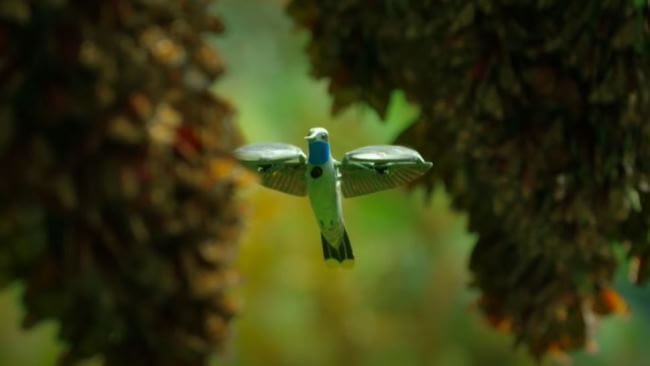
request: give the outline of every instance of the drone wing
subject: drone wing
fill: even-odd
[[[269,188],[293,195],[302,196],[306,196],[306,180],[305,176],[306,166],[306,157],[303,151],[299,148],[293,145],[276,143],[261,143],[259,144],[252,144],[238,148],[233,153],[238,160],[245,166],[257,172],[261,177],[261,184]]]
[[[340,175],[342,192],[345,198],[354,197],[392,188],[405,184],[419,177],[432,167],[432,163],[425,161],[417,151],[403,146],[387,145],[378,145],[363,147],[346,153],[343,159],[338,165]]]

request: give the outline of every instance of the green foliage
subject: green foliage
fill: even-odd
[[[470,261],[474,285],[482,290],[481,307],[494,326],[510,332],[536,356],[589,346],[598,315],[626,311],[625,304],[610,287],[617,263],[612,249],[623,246],[634,263],[633,280],[643,284],[650,276],[650,164],[650,122],[650,56],[636,50],[649,46],[648,18],[629,0],[570,2],[558,0],[496,1],[492,0],[456,1],[335,1],[293,0],[288,10],[298,23],[310,30],[312,38],[307,48],[316,78],[330,78],[329,89],[334,99],[334,111],[362,100],[384,115],[392,90],[401,89],[421,110],[421,119],[399,137],[397,142],[413,146],[435,165],[423,183],[430,187],[440,179],[453,197],[453,205],[470,213],[470,229],[480,234]]]
[[[61,360],[64,365],[100,353],[108,365],[201,365],[226,336],[226,325],[235,310],[232,302],[224,293],[234,278],[227,268],[238,232],[240,212],[232,197],[238,183],[224,154],[240,142],[230,107],[207,91],[213,79],[223,71],[218,53],[203,40],[203,33],[221,31],[221,23],[206,11],[213,1],[37,1],[6,0],[0,6],[0,165],[3,171],[0,181],[0,286],[17,279],[25,281],[26,327],[48,318],[60,321],[59,336],[69,348]]]

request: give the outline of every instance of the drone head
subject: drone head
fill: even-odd
[[[328,133],[326,129],[320,127],[310,128],[308,136],[304,137],[310,142],[315,141],[323,141],[327,142],[328,140]]]

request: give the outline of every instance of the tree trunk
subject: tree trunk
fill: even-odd
[[[50,317],[61,322],[60,338],[69,344],[61,364],[72,364],[77,360],[98,354],[110,365],[202,365],[227,334],[227,323],[237,309],[224,292],[235,278],[228,265],[238,236],[240,211],[232,195],[238,184],[236,168],[225,153],[238,144],[240,139],[229,104],[209,93],[212,82],[223,70],[218,52],[203,41],[203,32],[221,32],[221,23],[209,13],[210,0],[185,1],[169,0],[35,1],[3,0],[0,12],[0,165],[3,170],[0,184],[0,285],[16,280],[26,281],[26,327]]]
[[[435,165],[420,183],[429,187],[442,181],[453,198],[454,206],[469,212],[469,228],[480,235],[470,261],[474,284],[483,292],[479,304],[492,324],[515,335],[517,344],[524,343],[536,357],[549,352],[562,352],[590,345],[594,322],[599,315],[626,311],[625,302],[610,288],[617,263],[613,250],[621,246],[635,263],[634,281],[642,284],[650,275],[650,239],[647,234],[650,221],[650,122],[650,49],[647,6],[644,1],[619,0],[570,2],[559,0],[498,1],[492,0],[454,1],[337,1],[293,0],[288,12],[313,35],[308,50],[316,78],[329,78],[335,111],[354,102],[365,102],[384,115],[391,92],[399,88],[422,109],[421,117],[396,142],[414,147]]]

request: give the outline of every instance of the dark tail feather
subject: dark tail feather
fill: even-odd
[[[339,264],[345,267],[352,267],[354,263],[354,256],[347,232],[344,229],[343,243],[337,248],[329,244],[321,233],[321,239],[323,251],[324,259],[328,265],[335,265]]]

